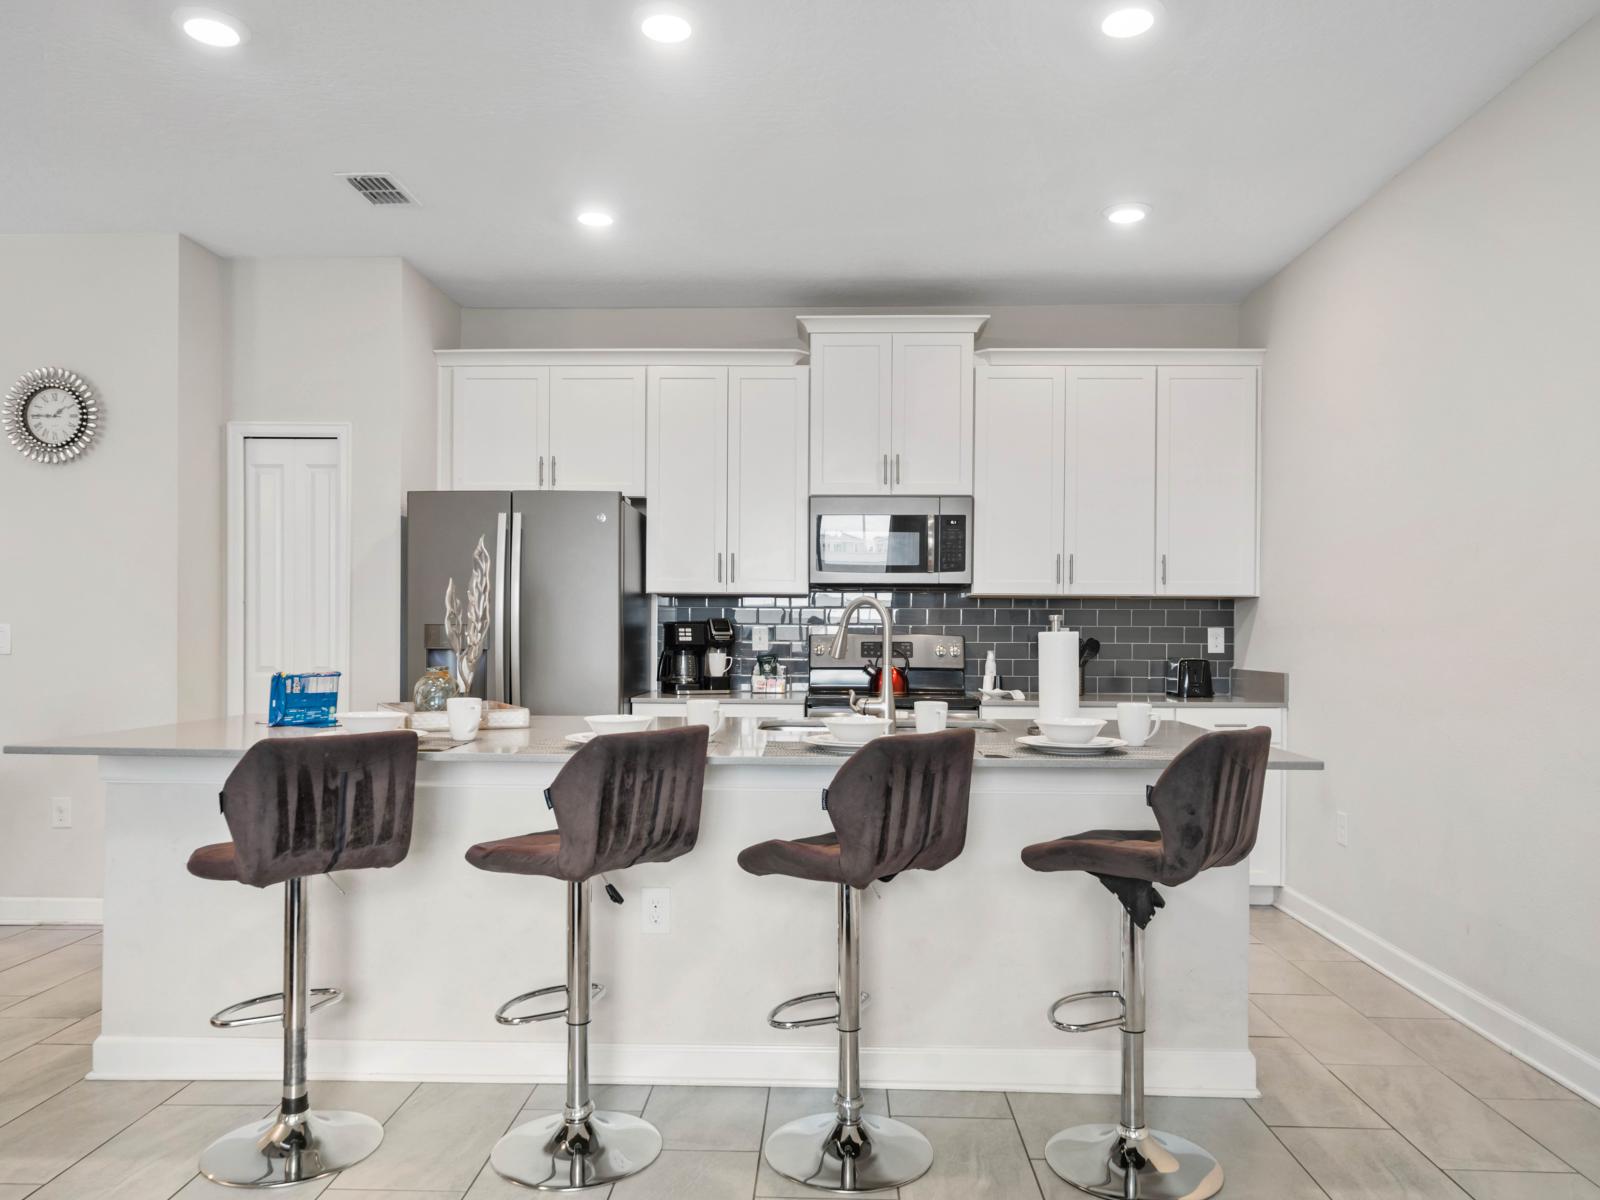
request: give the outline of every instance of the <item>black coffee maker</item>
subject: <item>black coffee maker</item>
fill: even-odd
[[[657,676],[659,689],[664,692],[711,692],[731,690],[736,639],[735,623],[725,617],[699,621],[666,622],[663,628],[662,650],[658,663]]]

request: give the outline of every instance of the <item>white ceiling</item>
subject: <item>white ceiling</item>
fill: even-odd
[[[1097,33],[1091,0],[682,0],[695,36],[677,47],[645,41],[631,0],[209,0],[247,23],[253,37],[235,53],[209,52],[179,35],[163,0],[4,0],[0,5],[0,232],[181,231],[223,255],[403,255],[464,305],[637,306],[1012,303],[1237,299],[1279,268],[1598,10],[1600,0],[1169,0],[1158,32],[1120,44]],[[422,201],[416,210],[372,209],[335,176],[350,171],[391,171]],[[1153,217],[1133,231],[1109,228],[1100,210],[1124,198],[1150,203]],[[618,224],[598,234],[573,220],[583,206],[614,209]]]

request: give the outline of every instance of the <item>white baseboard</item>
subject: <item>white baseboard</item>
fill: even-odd
[[[0,896],[0,924],[102,924],[103,900],[97,897],[14,897]]]
[[[862,1049],[863,1076],[875,1087],[954,1090],[1019,1090],[1115,1094],[1120,1076],[1117,1050],[915,1047]],[[329,1079],[550,1082],[563,1079],[565,1043],[361,1041],[313,1040],[308,1051],[313,1077]],[[832,1086],[837,1068],[836,1047],[802,1047],[612,1044],[591,1046],[591,1075],[595,1082],[781,1086]],[[92,1079],[273,1079],[281,1069],[281,1044],[275,1039],[248,1037],[142,1038],[101,1035],[94,1043]],[[1146,1057],[1147,1090],[1154,1095],[1256,1097],[1254,1056],[1248,1051],[1190,1051],[1149,1048]]]
[[[1275,906],[1281,889],[1276,885],[1258,885],[1252,884],[1249,889],[1249,905],[1254,906]]]
[[[1593,1103],[1600,1104],[1600,1059],[1513,1011],[1301,893],[1287,887],[1281,889],[1276,906],[1377,969],[1417,995]]]

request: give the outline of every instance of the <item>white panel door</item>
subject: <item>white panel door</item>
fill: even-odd
[[[980,367],[977,376],[974,499],[973,592],[988,594],[1036,596],[1062,595],[1064,588],[1064,503],[1065,433],[1064,369],[1057,367]]]
[[[1158,593],[1170,595],[1239,597],[1257,594],[1258,388],[1256,367],[1163,367],[1158,370],[1157,498]]]
[[[245,677],[244,711],[248,713],[266,713],[270,678],[274,672],[338,669],[341,658],[340,620],[345,582],[339,575],[339,517],[342,489],[338,441],[331,438],[246,438],[244,447],[243,658]]]
[[[1156,374],[1154,368],[1068,367],[1066,374],[1066,508],[1067,594],[1101,596],[1153,596],[1155,585]]]
[[[731,590],[744,594],[801,595],[808,593],[808,496],[807,443],[809,399],[807,367],[730,368],[728,379],[728,582]]]
[[[462,367],[454,369],[450,405],[450,479],[441,483],[454,489],[523,490],[541,486],[545,407],[548,397],[550,378],[548,367]]]
[[[817,334],[810,339],[811,360],[810,469],[812,494],[859,495],[887,493],[891,490],[890,478],[893,338],[888,334]]]
[[[647,482],[649,505],[646,523],[646,591],[665,595],[721,593],[730,590],[726,580],[728,376],[726,367],[653,367],[648,369]]]
[[[896,493],[923,495],[967,495],[973,491],[973,364],[971,335],[916,333],[893,335],[891,486]]]
[[[641,367],[559,366],[551,368],[546,442],[549,459],[548,487],[561,490],[604,490],[637,497],[646,495],[646,369]]]

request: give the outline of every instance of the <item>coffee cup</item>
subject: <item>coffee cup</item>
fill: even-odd
[[[948,703],[944,701],[916,701],[914,705],[915,728],[918,733],[931,733],[943,731],[947,727],[948,717]]]
[[[1132,747],[1142,747],[1154,736],[1162,722],[1162,717],[1146,702],[1123,702],[1116,706],[1119,736]]]
[[[483,700],[475,697],[454,697],[447,700],[446,708],[450,735],[453,741],[462,742],[474,740],[478,734],[483,712]]]
[[[685,725],[705,725],[711,733],[717,732],[722,722],[720,707],[716,700],[701,698],[695,698],[685,701]]]

